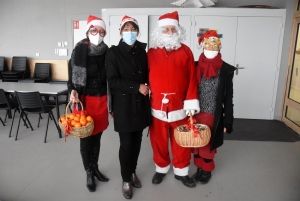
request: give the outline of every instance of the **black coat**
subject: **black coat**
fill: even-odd
[[[107,78],[111,94],[112,102],[112,111],[114,115],[114,127],[116,132],[130,132],[142,130],[150,125],[151,112],[150,111],[149,95],[145,96],[138,92],[140,84],[148,83],[148,66],[147,57],[145,49],[147,44],[136,41],[133,48],[121,40],[117,46],[112,46],[108,51],[106,55],[106,68]]]
[[[227,130],[227,134],[228,133],[232,132],[233,119],[233,84],[232,79],[233,81],[234,72],[236,68],[229,64],[225,62],[223,62],[223,66],[222,64],[219,80],[220,79],[218,88],[217,103],[216,112],[215,110],[214,116],[215,116],[213,129],[211,132],[212,136],[211,137],[211,150],[215,149],[219,147],[223,144],[224,134],[224,126]]]

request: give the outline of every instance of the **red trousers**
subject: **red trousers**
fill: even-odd
[[[217,152],[216,149],[210,151],[210,147],[211,143],[209,143],[209,144],[203,147],[193,149],[193,153],[196,155],[200,155],[200,158],[194,157],[194,162],[195,166],[204,170],[205,171],[210,172],[214,170],[215,166],[214,161],[213,161],[215,153]],[[201,113],[197,114],[194,116],[198,124],[199,123],[204,124],[208,126],[212,132],[214,121],[214,115],[206,113],[200,112]],[[209,162],[205,162],[204,159],[211,159],[211,161]]]
[[[180,147],[176,142],[174,136],[174,130],[177,126],[186,124],[187,118],[182,120],[170,123],[162,121],[152,116],[152,123],[150,126],[150,138],[153,151],[153,157],[156,167],[156,172],[163,173],[167,173],[170,167],[170,162],[171,162],[170,158],[169,149],[169,138],[170,140],[172,156],[173,156],[172,162],[175,174],[179,176],[184,176],[188,175],[189,166],[190,162],[191,154],[191,148],[186,148]]]

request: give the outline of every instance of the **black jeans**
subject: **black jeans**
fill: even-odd
[[[84,138],[80,138],[80,151],[83,152],[89,153],[92,152],[92,148],[94,147],[98,147],[96,148],[100,149],[100,143],[101,137],[103,132],[99,132],[101,133],[94,135]]]
[[[139,131],[131,132],[119,132],[120,141],[119,156],[120,163],[121,169],[121,175],[124,183],[125,182],[130,182],[131,180],[131,174],[135,172],[140,151],[142,139],[142,134],[143,130]]]

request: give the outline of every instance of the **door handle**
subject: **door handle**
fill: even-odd
[[[241,69],[246,69],[243,67],[239,67],[239,64],[236,64],[236,75],[238,75],[238,70]]]

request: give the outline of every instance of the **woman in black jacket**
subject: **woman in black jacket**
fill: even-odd
[[[211,139],[208,145],[198,148],[193,149],[194,155],[194,163],[197,168],[197,172],[192,177],[193,179],[202,183],[207,183],[211,177],[211,172],[215,169],[214,156],[216,152],[216,148],[220,147],[223,143],[223,136],[225,132],[230,133],[232,132],[233,117],[233,82],[232,84],[235,68],[222,60],[220,51],[221,43],[219,36],[215,31],[211,30],[203,34],[198,40],[199,44],[203,42],[204,52],[200,55],[197,67],[198,88],[199,94],[200,112],[194,116],[197,122],[209,126],[211,133]]]
[[[106,69],[108,82],[112,97],[112,111],[114,119],[114,127],[115,131],[119,132],[120,142],[119,157],[121,169],[121,174],[123,181],[122,188],[122,192],[125,198],[131,199],[132,195],[132,187],[141,188],[141,184],[136,174],[136,169],[141,145],[143,129],[150,125],[150,113],[148,81],[147,56],[145,49],[147,45],[136,40],[139,33],[138,23],[135,19],[128,16],[124,16],[121,23],[120,30],[120,34],[122,38],[117,46],[113,46],[108,50],[106,60]]]
[[[77,43],[73,51],[68,65],[69,71],[68,89],[70,93],[70,100],[73,102],[78,102],[78,98],[85,105],[85,109],[88,115],[92,117],[94,122],[94,129],[91,136],[84,138],[80,138],[80,150],[84,167],[87,175],[87,187],[89,191],[93,192],[96,188],[94,177],[95,177],[100,181],[107,182],[109,179],[100,172],[98,168],[98,161],[100,150],[100,142],[103,131],[108,127],[107,89],[106,73],[105,68],[105,57],[108,47],[103,41],[106,34],[106,27],[104,21],[100,18],[89,15],[86,28],[86,38]],[[80,113],[80,104],[73,108],[73,113]]]

